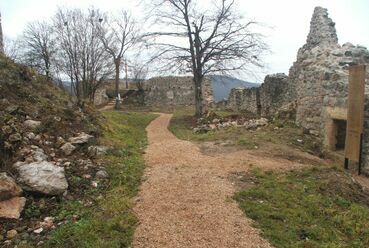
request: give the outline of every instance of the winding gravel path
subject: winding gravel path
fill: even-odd
[[[167,128],[172,115],[162,114],[147,127],[149,143],[145,156],[146,163],[145,180],[141,188],[141,192],[137,198],[134,210],[140,220],[140,224],[136,230],[133,243],[135,248],[178,248],[207,247],[211,248],[220,247],[228,248],[237,247],[272,247],[269,243],[259,235],[259,231],[251,227],[251,222],[238,207],[237,203],[231,199],[236,190],[235,186],[228,178],[231,173],[248,171],[250,164],[267,169],[289,169],[303,166],[296,163],[282,159],[259,157],[251,154],[247,150],[212,156],[201,153],[199,148],[193,143],[177,139]]]

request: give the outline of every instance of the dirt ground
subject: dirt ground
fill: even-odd
[[[230,175],[246,173],[250,168],[257,167],[265,169],[279,170],[294,169],[306,166],[306,164],[284,156],[265,156],[254,152],[242,150],[229,151],[225,153],[217,153],[214,147],[201,148],[195,144],[187,141],[179,140],[167,129],[171,116],[170,114],[162,114],[147,127],[149,143],[145,156],[146,166],[144,181],[134,209],[140,222],[135,234],[133,243],[135,248],[166,247],[174,248],[185,247],[272,247],[269,243],[261,237],[259,231],[251,226],[251,221],[242,212],[231,198],[237,189],[236,184],[230,179]]]

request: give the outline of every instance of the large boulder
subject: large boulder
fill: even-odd
[[[0,201],[0,218],[13,219],[19,219],[20,215],[24,208],[26,202],[26,198],[22,197],[14,197],[10,199],[5,201]]]
[[[19,182],[24,190],[40,193],[48,195],[58,195],[62,194],[67,190],[68,186],[67,180],[66,180],[64,168],[57,166],[50,162],[46,161],[40,161],[27,164],[28,163],[16,163],[14,166],[19,174]]]
[[[70,143],[74,145],[77,144],[85,144],[91,141],[94,137],[94,136],[87,134],[83,132],[78,135],[78,136],[70,138],[69,141]]]
[[[7,176],[6,173],[0,173],[0,201],[2,201],[10,199],[14,197],[19,196],[22,194],[22,190],[11,177]]]

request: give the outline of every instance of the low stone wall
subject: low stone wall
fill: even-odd
[[[158,77],[152,78],[146,81],[144,85],[144,90],[145,94],[144,101],[146,105],[160,106],[167,105],[195,105],[195,98],[194,83],[191,77],[179,77],[169,76],[167,77]],[[203,90],[205,104],[209,105],[214,102],[212,88],[210,80],[206,79],[205,78]]]

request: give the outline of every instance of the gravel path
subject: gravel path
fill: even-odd
[[[137,198],[134,210],[140,221],[134,237],[134,248],[163,248],[222,247],[227,248],[238,247],[272,247],[269,243],[260,236],[259,231],[251,227],[251,222],[238,207],[236,202],[231,198],[237,189],[229,179],[230,173],[245,172],[250,168],[250,164],[267,169],[289,169],[303,166],[284,159],[259,157],[251,154],[247,151],[238,151],[230,153],[217,155],[204,155],[195,144],[177,139],[167,128],[171,115],[163,114],[151,123],[147,128],[149,143],[145,156],[146,165],[145,180],[141,188],[141,192]]]

